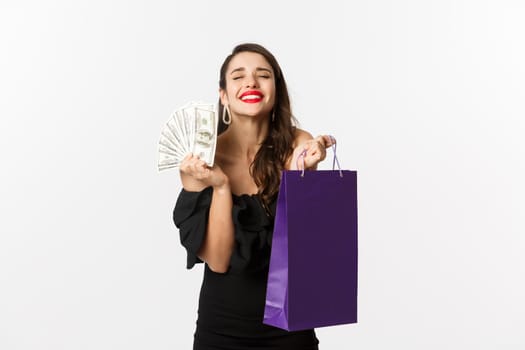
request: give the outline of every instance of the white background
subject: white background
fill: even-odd
[[[185,254],[170,215],[180,188],[177,170],[157,173],[157,144],[161,129],[173,109],[195,98],[216,103],[219,65],[236,44],[247,41],[259,42],[275,53],[286,75],[295,114],[304,128],[314,134],[329,133],[337,137],[342,167],[359,171],[359,324],[317,329],[322,349],[525,349],[525,212],[525,139],[525,2],[517,0],[361,1],[13,1],[0,0],[0,349],[63,349],[191,349],[202,266],[188,272],[185,268]]]

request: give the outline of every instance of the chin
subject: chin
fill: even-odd
[[[241,112],[238,114],[250,117],[257,117],[265,115],[266,115],[270,112],[268,112],[261,110],[246,110],[242,111],[238,111]]]

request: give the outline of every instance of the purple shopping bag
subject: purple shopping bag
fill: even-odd
[[[265,309],[263,323],[291,331],[357,322],[357,171],[342,170],[322,171],[283,171],[277,205],[268,278]]]

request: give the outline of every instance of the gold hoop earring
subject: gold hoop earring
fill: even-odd
[[[232,120],[231,117],[231,115],[229,109],[227,105],[223,105],[222,118],[223,123],[227,125],[230,125]]]

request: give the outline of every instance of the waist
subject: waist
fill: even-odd
[[[233,273],[219,274],[212,271],[206,266],[200,294],[199,305],[199,314],[215,317],[238,319],[247,321],[262,320],[266,296],[267,270],[248,273]]]

